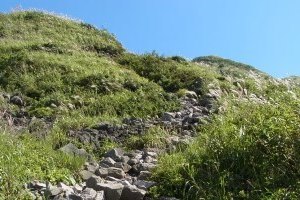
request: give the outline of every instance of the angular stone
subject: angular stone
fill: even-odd
[[[76,183],[73,187],[73,191],[77,193],[78,193],[82,191],[83,187],[77,184]]]
[[[81,177],[84,181],[88,180],[89,178],[93,176],[93,173],[89,171],[85,170],[80,171],[79,173]]]
[[[139,180],[144,180],[148,179],[151,175],[152,173],[148,171],[141,171],[138,177]]]
[[[86,200],[84,199],[83,198],[80,194],[70,194],[67,199],[72,200]]]
[[[166,112],[162,115],[161,119],[162,121],[171,122],[173,121],[176,115],[176,113]]]
[[[108,181],[115,182],[116,183],[120,183],[125,186],[127,185],[131,185],[131,183],[129,181],[122,179],[123,180],[115,178],[110,176],[109,176],[105,179]]]
[[[146,163],[152,163],[154,159],[152,157],[148,156],[144,159],[145,164]]]
[[[59,187],[63,189],[64,190],[68,190],[69,188],[70,187],[65,184],[61,182],[60,181],[57,185],[57,187]]]
[[[27,188],[31,189],[42,190],[40,189],[44,189],[48,186],[44,183],[42,183],[37,181],[34,181],[30,182],[27,186]]]
[[[104,190],[105,200],[119,200],[121,196],[122,192],[122,191],[124,187],[122,184],[118,183],[98,183],[97,189],[99,189],[96,191],[99,191]]]
[[[105,200],[105,198],[104,191],[98,191],[96,196],[95,199],[96,200]]]
[[[131,166],[136,164],[139,163],[139,160],[134,158],[132,158],[126,163],[129,164]]]
[[[121,179],[125,177],[125,173],[122,169],[113,167],[109,167],[111,168],[108,168],[108,176],[111,176],[116,178]]]
[[[143,190],[131,185],[132,186],[125,186],[122,192],[122,194],[120,200],[143,200],[144,197],[146,193],[147,192]]]
[[[120,148],[114,148],[116,149],[112,149],[105,154],[104,157],[109,157],[116,161],[121,161],[121,158],[123,154],[123,150]]]
[[[196,93],[193,91],[185,91],[185,96],[189,98],[198,98]]]
[[[132,166],[132,168],[128,171],[128,175],[129,174],[132,176],[137,176],[139,174],[140,170],[139,170],[137,165],[136,165]]]
[[[19,96],[12,96],[10,99],[10,103],[20,106],[23,106],[24,104],[24,103],[21,97]]]
[[[128,162],[130,158],[127,156],[122,156],[121,158],[121,162],[126,163]]]
[[[98,176],[100,176],[102,178],[106,178],[108,175],[108,168],[98,168],[100,169],[96,170],[95,174]]]
[[[99,163],[99,167],[102,168],[109,168],[110,166],[104,163]]]
[[[97,191],[99,191],[98,186],[98,184],[102,182],[102,179],[100,177],[93,175],[93,176],[89,178],[86,182],[86,187],[94,189]]]
[[[121,162],[116,162],[114,166],[114,167],[118,168],[123,169],[123,163]]]
[[[74,144],[70,143],[66,145],[59,149],[61,151],[67,154],[74,155],[74,156],[78,156],[88,158],[89,156],[89,154],[83,149],[78,149]]]
[[[135,184],[138,188],[146,190],[155,185],[156,183],[152,181],[136,180],[138,181],[134,182],[134,186]]]
[[[104,164],[110,167],[113,167],[115,164],[116,163],[112,158],[108,157],[106,158],[104,158],[100,163],[100,167],[102,163],[103,164]]]
[[[146,151],[145,154],[146,156],[150,156],[154,158],[157,158],[157,153],[148,151]]]
[[[140,170],[138,171],[151,171],[154,167],[155,169],[156,165],[152,163],[142,163],[140,164],[138,169]]]
[[[72,193],[74,193],[74,191],[71,187],[64,184],[64,183],[61,182],[56,185],[63,190],[67,196]]]
[[[97,194],[97,193],[94,189],[90,188],[86,188],[82,191],[82,195],[80,195],[84,198],[82,199],[88,200],[86,199],[92,200],[96,198]]]
[[[65,195],[64,194],[61,194],[56,196],[51,200],[66,200]],[[36,200],[43,200],[43,198],[39,198]]]
[[[51,197],[56,196],[62,193],[63,191],[63,189],[59,187],[53,186],[48,190],[46,190],[45,194],[46,196],[50,196]]]
[[[94,165],[89,164],[85,166],[85,170],[89,171],[93,173],[95,173],[95,172],[98,168],[98,167]]]
[[[131,168],[131,166],[129,164],[120,162],[117,162],[117,164],[116,162],[114,166],[117,168],[118,168],[122,169],[124,172],[128,172]]]

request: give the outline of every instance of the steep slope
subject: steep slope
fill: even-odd
[[[33,11],[22,11],[8,14],[0,14],[0,131],[0,158],[6,158],[6,162],[0,162],[0,199],[29,199],[41,196],[55,198],[71,195],[75,198],[84,198],[85,192],[92,196],[93,189],[102,187],[108,200],[113,198],[107,196],[111,190],[131,198],[142,199],[146,195],[155,198],[163,196],[172,196],[188,199],[206,198],[230,199],[234,198],[255,199],[279,199],[284,196],[292,199],[300,197],[299,180],[300,173],[299,146],[299,98],[300,92],[296,78],[278,80],[248,65],[213,56],[199,57],[190,62],[179,56],[164,57],[154,53],[138,55],[127,52],[113,35],[104,30],[100,30],[88,24],[49,14]],[[75,186],[70,186],[84,181],[88,188]],[[55,185],[61,181],[69,185],[52,186],[49,190],[49,183]],[[61,153],[67,149],[77,155],[68,155]],[[108,189],[108,183],[120,188]],[[61,191],[63,187],[74,192]],[[110,150],[120,146],[123,150],[118,149]],[[27,183],[27,190],[22,186]],[[102,160],[104,153],[106,158]]]
[[[238,70],[236,73],[237,77],[238,75],[242,76],[248,74],[244,72],[246,72],[253,71],[262,74],[266,74],[260,71],[252,66],[241,63],[215,56],[203,56],[195,58],[191,61],[198,63],[201,63],[205,65],[209,65],[214,67],[219,68],[219,70],[223,69],[225,74],[228,70],[229,72],[227,73],[234,73],[234,71]]]
[[[0,14],[0,84],[1,96],[0,103],[2,131],[1,146],[6,149],[6,143],[12,143],[6,151],[1,151],[1,156],[9,155],[10,159],[15,160],[17,154],[22,155],[22,159],[14,161],[13,165],[8,162],[1,162],[1,195],[7,198],[20,198],[23,184],[35,179],[47,180],[53,183],[60,181],[70,182],[74,177],[78,177],[77,171],[82,163],[82,158],[73,159],[63,156],[56,150],[68,143],[73,142],[79,147],[85,147],[89,152],[97,157],[107,148],[118,145],[116,141],[104,139],[99,149],[90,144],[82,143],[76,138],[67,136],[72,132],[93,126],[102,121],[120,124],[125,117],[146,119],[161,116],[163,112],[178,110],[181,106],[176,92],[185,93],[184,89],[192,89],[201,94],[205,93],[207,82],[214,80],[215,74],[197,67],[187,62],[182,63],[169,58],[164,58],[157,55],[148,55],[138,56],[127,53],[118,41],[105,30],[99,30],[90,25],[56,16],[34,11],[23,11],[9,14]],[[32,147],[38,152],[31,155]],[[11,148],[16,144],[23,148]],[[145,140],[135,135],[136,140]],[[51,161],[50,167],[43,167]],[[37,160],[43,155],[44,159]]]
[[[286,81],[290,86],[299,87],[300,85],[300,77],[298,76],[289,76],[291,77],[284,78],[283,81]]]
[[[153,190],[155,194],[174,196],[184,199],[278,199],[286,198],[295,199],[300,198],[299,175],[299,166],[300,162],[298,154],[299,150],[300,96],[300,92],[297,82],[297,77],[289,78],[281,80],[273,78],[249,66],[215,57],[206,57],[194,59],[200,65],[220,71],[224,79],[229,81],[222,88],[223,93],[220,103],[221,113],[214,115],[210,124],[199,127],[199,135],[191,145],[182,151],[161,157],[159,167],[155,169],[153,179],[160,184]]]

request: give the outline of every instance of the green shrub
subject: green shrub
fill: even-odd
[[[260,199],[283,194],[290,195],[299,198],[300,196],[299,190],[300,162],[299,150],[300,150],[299,134],[300,130],[299,123],[299,107],[293,107],[282,104],[277,106],[271,105],[264,105],[242,104],[235,107],[231,107],[225,115],[216,118],[208,125],[201,129],[201,134],[197,140],[189,147],[184,152],[162,158],[159,168],[156,171],[153,178],[161,184],[157,189],[161,194],[170,195],[174,195],[181,198],[192,199],[202,198],[213,199],[238,199],[242,198],[251,199]],[[174,165],[167,165],[171,157],[182,157],[182,154],[184,158],[181,163]]]

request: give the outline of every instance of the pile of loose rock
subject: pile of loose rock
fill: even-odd
[[[45,196],[50,199],[61,200],[65,199],[78,200],[103,200],[135,200],[150,199],[147,195],[147,191],[152,187],[156,185],[156,183],[148,179],[151,175],[151,170],[157,166],[157,155],[167,149],[152,149],[134,150],[130,152],[126,152],[119,148],[108,151],[100,162],[91,161],[86,163],[83,170],[79,173],[84,182],[70,186],[60,183],[55,186],[46,183],[36,182],[31,182],[26,186],[36,198]],[[167,139],[171,145],[175,146],[182,142],[188,143],[196,133],[195,128],[200,124],[205,123],[212,110],[215,101],[217,97],[212,93],[199,100],[194,92],[187,92],[185,96],[180,99],[182,110],[175,112],[167,112],[163,114],[161,118],[157,118],[145,120],[130,118],[124,119],[122,125],[115,125],[107,123],[101,123],[90,129],[86,129],[75,131],[70,131],[70,136],[75,138],[84,143],[88,142],[96,147],[100,147],[101,141],[108,138],[118,142],[123,142],[128,136],[144,134],[150,127],[159,125],[178,134],[169,136]],[[66,153],[82,156],[89,158],[89,155],[83,149],[79,149],[71,143],[59,149]],[[164,197],[160,199],[171,200],[176,198],[168,198]]]
[[[103,122],[91,128],[87,128],[80,130],[69,130],[69,136],[73,138],[77,138],[81,143],[87,143],[93,145],[95,149],[101,149],[101,141],[109,139],[116,142],[121,143],[129,137],[133,135],[141,135],[145,134],[150,127],[156,126],[160,126],[178,135],[179,139],[186,140],[186,138],[194,136],[196,132],[195,129],[200,124],[206,123],[209,115],[212,111],[213,106],[217,96],[213,93],[206,95],[203,99],[198,99],[197,94],[191,91],[188,91],[185,96],[180,99],[181,106],[181,110],[176,112],[166,112],[159,118],[147,119],[125,118],[121,125],[112,124]]]
[[[68,186],[62,183],[60,183],[55,186],[46,183],[34,182],[29,183],[26,187],[35,197],[39,197],[45,196],[50,199],[63,200],[61,199],[83,200],[87,199],[94,200],[141,200],[145,198],[147,190],[156,184],[155,182],[147,180],[151,175],[151,170],[157,165],[157,153],[154,151],[147,150],[141,151],[137,150],[130,152],[124,152],[120,147],[107,152],[104,157],[99,163],[93,162],[87,162],[84,167],[84,169],[80,173],[83,183],[72,186]]]
[[[150,199],[146,195],[147,191],[157,183],[147,179],[151,176],[151,170],[157,166],[157,157],[160,152],[165,151],[165,149],[152,149],[134,150],[130,152],[126,152],[119,148],[107,152],[99,163],[92,161],[85,164],[84,168],[80,173],[83,183],[70,186],[60,183],[55,186],[48,185],[44,183],[31,183],[26,186],[35,196],[46,196],[51,199],[61,200],[63,199],[82,200],[86,199],[97,200],[135,200]],[[189,142],[196,133],[195,128],[200,124],[205,122],[213,108],[213,104],[217,97],[213,93],[206,95],[204,99],[199,100],[194,92],[188,92],[185,96],[180,99],[182,110],[175,112],[167,112],[163,114],[161,118],[157,118],[146,120],[130,118],[124,119],[122,125],[115,125],[107,123],[101,123],[91,129],[85,129],[77,131],[70,131],[70,136],[77,138],[83,143],[88,142],[96,147],[100,147],[100,142],[104,139],[109,138],[118,142],[123,142],[129,135],[143,135],[150,127],[159,125],[171,131],[175,131],[177,134],[170,136],[167,139],[171,145],[175,146],[182,142]],[[88,157],[88,154],[82,149],[78,149],[72,144],[68,144],[60,149],[64,152]],[[175,199],[165,197],[161,199]]]

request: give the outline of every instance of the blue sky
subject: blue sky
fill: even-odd
[[[283,77],[291,75],[300,75],[300,24],[300,0],[188,0],[80,0],[76,1],[66,0],[0,0],[0,12],[8,12],[17,7],[27,8],[36,8],[63,14],[88,22],[100,28],[106,28],[116,36],[130,52],[142,53],[155,51],[163,55],[179,55],[191,59],[198,56],[209,55],[215,55],[231,59],[252,65],[276,77]]]

